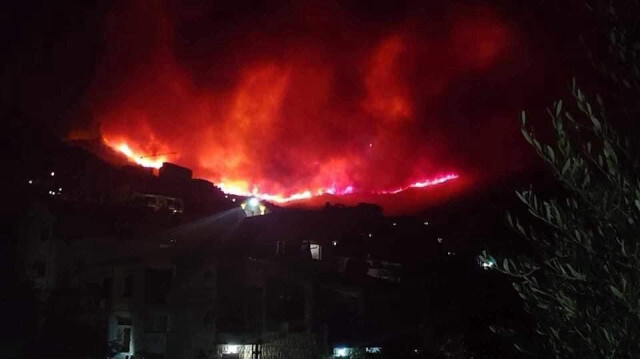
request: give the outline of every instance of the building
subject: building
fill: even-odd
[[[190,171],[171,164],[156,175],[140,167],[105,167],[97,158],[87,157],[75,167],[53,163],[39,173],[30,174],[23,185],[35,196],[37,223],[26,221],[22,272],[34,277],[46,294],[41,299],[50,309],[42,314],[43,337],[57,338],[60,353],[80,345],[59,330],[57,313],[66,313],[64,320],[86,335],[86,343],[97,337],[108,353],[119,359],[144,358],[290,358],[322,356],[351,357],[378,355],[386,346],[419,345],[429,293],[425,289],[430,277],[423,274],[443,260],[443,245],[431,226],[420,217],[384,217],[379,206],[364,204],[353,207],[329,204],[319,211],[282,209],[253,199],[228,198],[208,181],[193,179]]]

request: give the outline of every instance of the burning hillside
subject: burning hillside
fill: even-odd
[[[461,152],[476,151],[481,136],[502,126],[503,117],[478,112],[482,128],[469,124],[469,119],[447,108],[451,101],[462,101],[454,106],[464,107],[468,97],[460,87],[507,60],[513,40],[510,27],[491,8],[466,6],[446,10],[445,16],[432,17],[427,14],[390,14],[388,20],[373,26],[339,5],[273,4],[239,16],[241,10],[213,5],[134,1],[117,3],[105,19],[105,54],[96,75],[91,96],[91,108],[104,143],[140,165],[159,168],[165,160],[192,168],[196,176],[211,180],[228,193],[257,195],[277,203],[327,194],[369,193],[378,195],[431,186],[471,175],[482,169]],[[467,126],[465,133],[453,129]]]

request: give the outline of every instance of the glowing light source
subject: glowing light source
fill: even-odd
[[[326,194],[337,195],[344,195],[351,194],[356,192],[354,186],[350,185],[345,187],[340,191],[333,186],[326,188],[321,188],[314,190],[308,190],[288,195],[282,194],[273,194],[260,192],[255,186],[252,191],[245,190],[242,186],[221,182],[216,184],[223,192],[234,195],[243,196],[252,196],[259,199],[277,203],[285,203],[300,200],[308,199]],[[458,174],[450,174],[443,176],[416,182],[404,187],[398,188],[394,190],[387,190],[371,192],[377,194],[396,194],[411,188],[423,188],[440,184],[459,178]]]
[[[248,200],[248,204],[252,207],[255,207],[259,205],[259,200],[257,198],[253,197]]]
[[[50,176],[53,176],[51,177],[55,176],[55,172],[53,170],[50,174]]]
[[[337,357],[346,357],[348,356],[350,351],[349,348],[334,348],[334,356]]]
[[[229,345],[225,345],[223,348],[223,354],[238,354],[240,350],[240,345],[236,345],[230,344]]]
[[[29,185],[30,184],[33,184],[33,180],[28,180]]]
[[[347,185],[341,188],[336,188],[335,184],[325,187],[318,187],[293,193],[270,193],[262,191],[256,186],[241,180],[227,181],[222,180],[215,184],[226,194],[225,199],[230,195],[253,197],[248,204],[251,206],[256,206],[260,204],[253,205],[253,200],[263,200],[280,204],[295,201],[308,199],[327,194],[339,196],[356,193],[356,188],[352,185]],[[121,142],[117,144],[104,139],[106,145],[125,155],[131,161],[141,166],[146,167],[160,169],[166,160],[166,156],[152,156],[146,157],[141,155],[135,151],[126,143]],[[373,191],[372,194],[395,194],[411,188],[423,188],[440,184],[459,178],[457,174],[452,173],[412,183],[406,186],[390,190]],[[236,198],[231,198],[232,202],[236,202]],[[51,172],[52,177],[55,172]]]
[[[481,260],[480,263],[481,267],[486,270],[488,270],[494,267],[495,263],[492,259],[487,259],[485,260]]]
[[[115,149],[126,156],[130,160],[143,167],[153,168],[158,169],[162,167],[163,163],[167,160],[166,156],[153,156],[153,159],[145,157],[141,155],[136,153],[130,148],[128,144],[122,143],[118,145],[112,146],[109,142],[105,140],[106,144]]]

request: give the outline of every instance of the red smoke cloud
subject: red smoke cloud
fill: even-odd
[[[448,12],[434,23],[429,16],[396,16],[391,20],[362,25],[338,6],[323,8],[288,8],[264,15],[236,13],[217,15],[222,10],[135,1],[115,6],[106,19],[104,56],[97,72],[91,96],[94,117],[107,144],[150,166],[166,160],[192,168],[196,176],[211,180],[232,192],[256,192],[284,197],[300,194],[367,192],[391,192],[418,182],[428,183],[448,175],[471,173],[457,152],[464,151],[465,134],[455,138],[456,121],[468,121],[443,112],[441,104],[457,100],[449,97],[450,86],[499,65],[509,52],[512,36],[509,26],[488,8],[466,8]]]

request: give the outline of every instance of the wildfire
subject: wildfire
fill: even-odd
[[[353,185],[349,185],[341,189],[337,189],[334,185],[324,188],[318,188],[314,190],[305,190],[300,192],[287,195],[283,194],[276,194],[261,192],[257,186],[253,186],[251,191],[244,190],[248,184],[244,181],[232,181],[228,182],[218,182],[214,184],[225,193],[239,196],[254,197],[264,200],[281,204],[289,202],[308,199],[326,194],[341,196],[356,193],[356,191]],[[159,169],[167,159],[166,156],[154,156],[153,160],[134,152],[127,143],[122,143],[116,145],[112,145],[105,139],[106,144],[124,155],[131,161],[143,167]],[[374,192],[376,194],[396,194],[411,188],[424,188],[444,183],[459,178],[458,174],[447,174],[433,178],[416,182],[403,187],[392,190],[385,190]]]
[[[423,188],[440,184],[459,178],[458,174],[446,174],[448,175],[439,176],[434,178],[416,182],[404,187],[399,188],[394,190],[382,191],[376,193],[383,194],[395,194],[406,190],[412,188]]]
[[[127,2],[122,10],[128,15],[110,17],[107,22],[105,57],[98,67],[90,98],[92,115],[106,144],[140,166],[158,168],[168,161],[189,167],[197,177],[209,180],[228,194],[251,196],[278,203],[306,200],[321,202],[318,196],[350,196],[344,200],[368,201],[375,197],[438,185],[458,179],[461,169],[471,175],[478,160],[470,164],[467,156],[460,153],[485,141],[469,129],[481,129],[485,135],[498,126],[495,119],[479,114],[477,126],[458,126],[458,121],[469,121],[466,89],[483,72],[502,62],[511,41],[509,27],[493,11],[471,8],[437,23],[437,28],[415,26],[413,21],[370,32],[341,27],[346,36],[326,36],[323,28],[295,38],[238,28],[202,32],[202,41],[191,41],[191,29],[208,30],[209,22],[192,27],[181,26],[182,21],[191,21],[176,15],[159,2]],[[463,180],[441,192],[443,197],[462,188]],[[425,195],[402,202],[421,201]],[[188,10],[178,14],[199,13]],[[279,23],[267,28],[281,28]],[[218,33],[230,36],[210,36]]]
[[[163,155],[157,156],[145,156],[136,154],[130,147],[127,143],[121,143],[117,145],[113,145],[105,140],[106,144],[127,157],[131,161],[143,167],[158,169],[162,167],[163,163],[167,161],[167,157]]]

